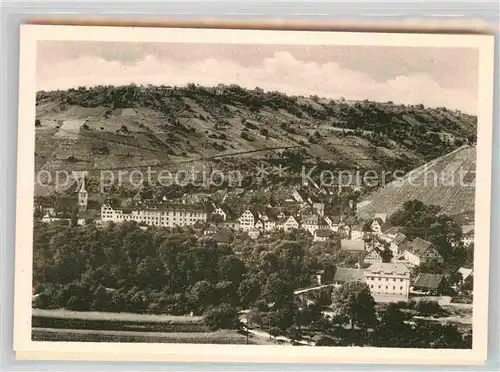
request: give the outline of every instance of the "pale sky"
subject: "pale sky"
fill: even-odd
[[[54,90],[82,86],[140,84],[183,86],[190,82],[210,87],[219,84],[237,84],[250,89],[257,87],[267,90],[275,90],[294,95],[316,95],[327,98],[360,100],[367,99],[383,102],[390,101],[407,104],[422,104],[432,107],[442,106],[475,114],[477,109],[478,69],[478,53],[476,49],[456,48],[353,46],[315,46],[206,44],[46,41],[39,41],[37,59],[37,90]]]

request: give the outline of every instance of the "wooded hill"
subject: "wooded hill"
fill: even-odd
[[[176,168],[192,164],[198,166],[209,163],[223,168],[254,169],[253,162],[259,159],[289,164],[320,163],[342,169],[358,167],[362,169],[411,169],[468,143],[475,143],[477,117],[444,108],[427,108],[421,105],[413,106],[361,101],[330,100],[314,96],[304,97],[288,96],[278,92],[265,92],[261,89],[247,90],[236,85],[211,87],[203,87],[190,84],[186,87],[148,86],[102,86],[36,93],[36,170],[89,170],[135,168],[148,166]]]

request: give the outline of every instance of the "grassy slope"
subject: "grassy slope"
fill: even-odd
[[[266,93],[242,89],[236,86],[209,88],[191,86],[180,88],[126,86],[37,93],[37,119],[41,121],[36,130],[36,170],[89,170],[134,168],[144,166],[168,167],[174,169],[217,162],[220,167],[245,167],[258,158],[282,158],[284,148],[293,147],[311,162],[334,162],[341,167],[382,168],[401,166],[409,169],[454,149],[436,140],[437,135],[451,134],[460,140],[474,139],[476,128],[476,117],[448,110],[370,102],[342,102],[315,98],[291,97],[278,93]],[[252,152],[271,148],[276,150]]]

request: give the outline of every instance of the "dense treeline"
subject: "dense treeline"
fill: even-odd
[[[259,244],[241,234],[229,244],[219,244],[211,238],[197,238],[192,229],[151,228],[145,231],[133,222],[115,225],[101,230],[93,226],[75,227],[37,223],[34,232],[34,284],[37,295],[36,306],[48,308],[65,307],[76,310],[122,311],[178,314],[193,312],[201,314],[211,307],[227,304],[246,308],[257,301],[278,302],[283,298],[291,298],[293,289],[310,285],[310,273],[320,269],[333,273],[335,261],[354,264],[358,260],[340,249],[337,241],[313,247],[305,232],[296,232],[292,235],[281,233]]]

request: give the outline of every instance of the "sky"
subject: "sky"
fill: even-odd
[[[445,107],[475,114],[477,109],[478,71],[478,50],[469,48],[351,46],[320,45],[314,46],[282,45],[146,43],[65,41],[39,41],[37,47],[37,90],[62,90],[80,86],[142,84],[181,86],[191,83],[207,86],[214,86],[218,84],[237,84],[250,89],[257,87],[267,90],[274,90],[293,95],[314,95],[334,99],[388,101],[406,104],[423,104],[430,107]]]

